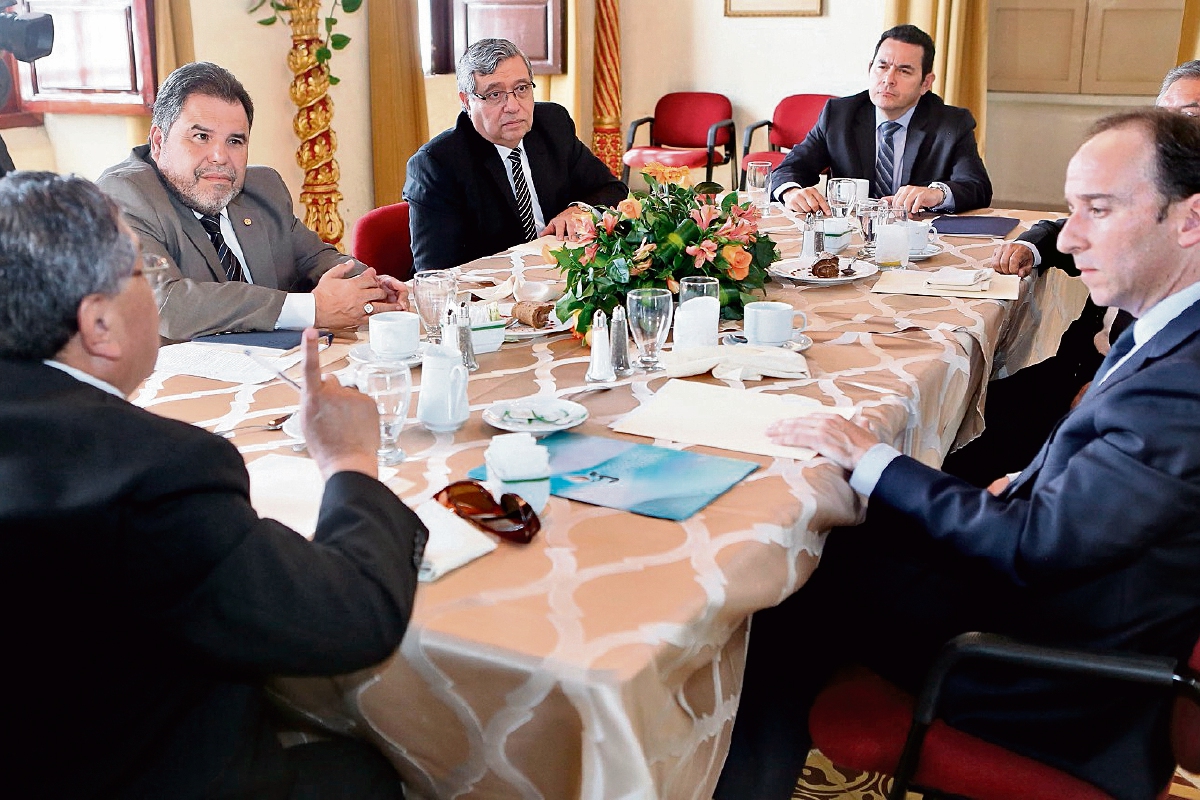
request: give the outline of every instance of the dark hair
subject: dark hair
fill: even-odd
[[[1185,62],[1171,69],[1165,76],[1158,96],[1161,98],[1175,82],[1183,78],[1196,79],[1200,79],[1200,59]]]
[[[250,96],[238,79],[226,69],[210,62],[192,62],[176,69],[163,81],[158,90],[153,109],[152,123],[166,134],[179,117],[188,98],[194,94],[213,97],[231,103],[238,102],[244,107],[249,127],[253,124],[254,110]]]
[[[933,70],[935,51],[934,40],[926,33],[914,25],[906,24],[892,27],[884,32],[877,43],[872,59],[873,61],[884,41],[891,39],[911,45],[918,45],[923,48],[922,65],[922,79]]]
[[[457,62],[456,71],[456,79],[458,90],[467,94],[475,92],[476,86],[475,74],[490,75],[495,72],[501,62],[513,57],[521,57],[532,78],[532,68],[529,60],[521,50],[509,40],[496,38],[479,39],[469,46]]]
[[[92,183],[75,175],[62,176],[48,172],[17,171],[0,180],[0,358],[41,360],[54,357],[78,330],[77,312],[82,299],[93,294],[115,294],[121,290],[121,282],[132,274],[137,250],[133,236],[121,223],[119,206]]]
[[[1200,192],[1200,118],[1195,118],[1164,108],[1139,108],[1106,116],[1093,124],[1087,135],[1088,140],[1103,132],[1129,127],[1140,127],[1149,137],[1154,148],[1154,185],[1164,202],[1159,219],[1165,218],[1166,209],[1171,204]]]

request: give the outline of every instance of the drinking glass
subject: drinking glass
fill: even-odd
[[[878,218],[881,210],[886,208],[886,204],[876,199],[868,199],[857,202],[853,208],[853,214],[859,224],[864,243],[859,252],[859,256],[868,257],[873,255],[878,224]]]
[[[658,354],[666,339],[670,326],[673,308],[671,291],[659,288],[643,288],[629,291],[626,302],[628,314],[628,323],[639,352],[639,364],[644,371],[650,372],[665,369],[659,364]]]
[[[750,202],[765,216],[768,211],[768,193],[771,169],[771,162],[755,161],[746,164],[746,182],[747,192]]]
[[[680,280],[679,303],[674,313],[674,346],[677,350],[691,347],[712,346],[717,345],[720,313],[720,288],[717,278],[703,276],[688,276]]]
[[[839,178],[828,180],[826,190],[827,200],[835,217],[846,217],[852,205],[857,198],[857,185],[853,179]]]
[[[681,305],[691,299],[698,297],[711,297],[719,300],[719,283],[716,278],[705,276],[690,276],[680,279],[679,304]]]
[[[401,363],[391,362],[373,362],[360,367],[357,377],[358,389],[375,401],[379,417],[380,443],[377,452],[378,463],[382,466],[394,465],[404,460],[406,455],[399,445],[399,438],[406,419],[411,397],[411,376],[408,367]]]
[[[889,208],[885,206],[878,214],[877,222],[878,228],[876,235],[875,262],[881,269],[894,268],[904,268],[908,266],[910,253],[907,220],[907,213],[902,208]]]
[[[456,279],[453,273],[445,270],[431,270],[418,273],[414,280],[414,297],[420,317],[425,326],[428,341],[433,344],[441,344],[441,327],[446,311],[454,300],[456,295]]]

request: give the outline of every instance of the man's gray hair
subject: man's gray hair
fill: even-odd
[[[231,103],[241,103],[247,116],[248,125],[252,126],[254,114],[253,104],[247,91],[236,77],[226,69],[210,62],[192,62],[176,69],[163,81],[158,90],[153,110],[152,123],[166,134],[179,117],[188,98],[194,94],[212,97]]]
[[[88,180],[72,175],[62,176],[49,172],[17,171],[0,180],[0,358],[31,360],[52,359],[78,331],[78,308],[85,297],[95,294],[114,295],[121,290],[121,282],[132,275],[138,247],[128,228],[121,225],[121,214],[118,205]]]
[[[479,40],[470,45],[458,61],[456,70],[457,86],[460,92],[468,94],[474,93],[476,89],[476,74],[489,75],[495,72],[501,62],[513,57],[521,57],[532,79],[532,67],[530,61],[516,45],[505,39],[491,38]]]
[[[1191,79],[1200,79],[1200,59],[1185,62],[1175,67],[1168,72],[1164,79],[1158,96],[1160,100],[1163,96],[1176,81],[1186,78]]]

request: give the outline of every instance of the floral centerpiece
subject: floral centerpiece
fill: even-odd
[[[738,204],[736,191],[717,196],[724,190],[716,183],[703,183],[691,189],[688,169],[651,164],[643,172],[650,189],[647,193],[632,192],[614,208],[599,206],[584,210],[576,221],[569,242],[549,253],[566,276],[566,292],[556,306],[556,314],[562,321],[574,316],[576,334],[583,335],[589,328],[596,309],[610,315],[632,289],[659,287],[678,293],[680,279],[694,274],[718,279],[723,318],[741,319],[743,304],[756,300],[767,278],[767,266],[781,257],[772,239],[758,230],[759,211],[750,203]]]

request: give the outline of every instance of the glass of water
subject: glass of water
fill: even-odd
[[[414,289],[413,293],[419,315],[425,326],[429,343],[440,344],[442,322],[447,309],[456,297],[456,278],[452,272],[445,270],[429,270],[417,273],[413,282]]]
[[[411,376],[408,367],[399,362],[373,362],[360,367],[357,376],[358,389],[375,401],[379,417],[380,443],[377,452],[378,463],[382,466],[389,466],[402,462],[406,455],[399,445],[399,439],[406,419],[411,397]]]
[[[642,288],[629,291],[627,295],[626,304],[628,315],[628,324],[639,351],[639,364],[643,370],[650,372],[664,369],[659,362],[659,353],[667,337],[671,324],[673,305],[672,293],[664,288]]]
[[[768,194],[770,180],[771,166],[770,162],[760,161],[746,163],[746,183],[747,193],[750,201],[763,215],[767,214],[769,201]]]
[[[827,200],[835,217],[846,217],[857,196],[857,186],[854,180],[842,178],[828,180],[826,190]]]
[[[875,199],[868,199],[856,202],[853,207],[853,215],[859,224],[864,244],[859,252],[859,256],[869,257],[874,254],[876,236],[881,213],[888,208],[883,201]]]

